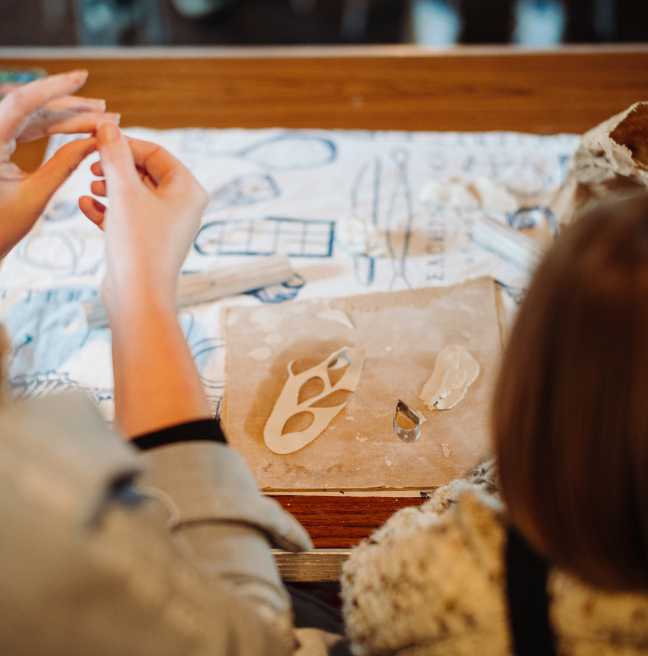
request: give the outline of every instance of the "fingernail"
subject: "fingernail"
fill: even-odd
[[[79,80],[83,79],[87,79],[89,72],[87,69],[81,69],[73,71],[72,70],[69,74],[70,76],[74,76],[78,78],[79,78]]]
[[[101,112],[105,111],[106,107],[106,101],[101,99],[86,99],[87,106],[93,110]]]
[[[112,123],[108,122],[103,122],[99,127],[97,134],[99,143],[102,144],[109,144],[114,142],[118,140],[120,136],[120,132],[118,128]]]

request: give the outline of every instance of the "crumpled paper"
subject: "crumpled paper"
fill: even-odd
[[[610,118],[583,135],[580,144],[571,160],[564,185],[553,203],[553,208],[559,227],[568,225],[578,213],[585,211],[598,202],[613,197],[620,197],[634,194],[648,187],[648,102],[638,102],[625,111]]]

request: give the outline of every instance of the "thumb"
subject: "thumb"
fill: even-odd
[[[71,142],[63,146],[36,171],[26,176],[21,182],[21,195],[23,199],[23,208],[29,208],[37,216],[42,212],[53,194],[72,173],[85,158],[96,149],[96,140],[92,137]]]
[[[118,193],[122,190],[132,189],[134,185],[139,186],[141,181],[136,169],[132,153],[127,141],[117,126],[111,123],[103,123],[97,133],[97,144],[101,160],[101,167],[105,177],[109,196],[113,193]]]

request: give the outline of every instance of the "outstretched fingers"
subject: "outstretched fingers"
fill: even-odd
[[[49,102],[44,109],[53,110],[65,110],[79,113],[86,112],[101,113],[105,112],[106,106],[106,101],[102,99],[87,98],[80,96],[63,96]]]
[[[0,103],[0,143],[10,141],[19,136],[31,114],[42,108],[55,99],[72,94],[84,84],[88,76],[88,71],[75,71],[71,73],[52,76],[26,84],[8,94]]]

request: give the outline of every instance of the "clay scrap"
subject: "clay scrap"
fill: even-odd
[[[320,312],[316,315],[320,319],[337,322],[351,329],[354,329],[354,325],[350,320],[347,314],[340,310],[328,308]]]
[[[264,442],[274,454],[289,454],[301,449],[317,438],[328,426],[331,421],[345,406],[346,402],[330,407],[313,407],[318,403],[335,392],[343,390],[351,392],[355,391],[365,362],[366,348],[343,347],[315,366],[297,375],[292,372],[293,360],[288,365],[288,378],[264,428]],[[310,425],[303,430],[281,434],[289,418],[305,412],[311,413],[313,419]],[[323,385],[323,391],[299,404],[299,394],[303,385],[313,379],[319,379]],[[331,384],[329,372],[347,367],[336,384]]]
[[[469,352],[457,345],[447,345],[439,354],[436,359],[433,373],[425,384],[419,398],[426,404],[430,411],[435,407],[439,410],[446,410],[452,408],[463,399],[469,386],[475,381],[480,371],[479,365]]]
[[[385,237],[374,224],[357,218],[340,219],[336,223],[336,241],[347,252],[354,255],[365,256],[371,258],[384,257],[386,250]]]
[[[446,178],[429,181],[422,189],[419,197],[421,202],[465,210],[472,210],[483,209],[508,212],[514,212],[518,210],[519,206],[517,199],[498,181],[487,176],[472,179]]]

